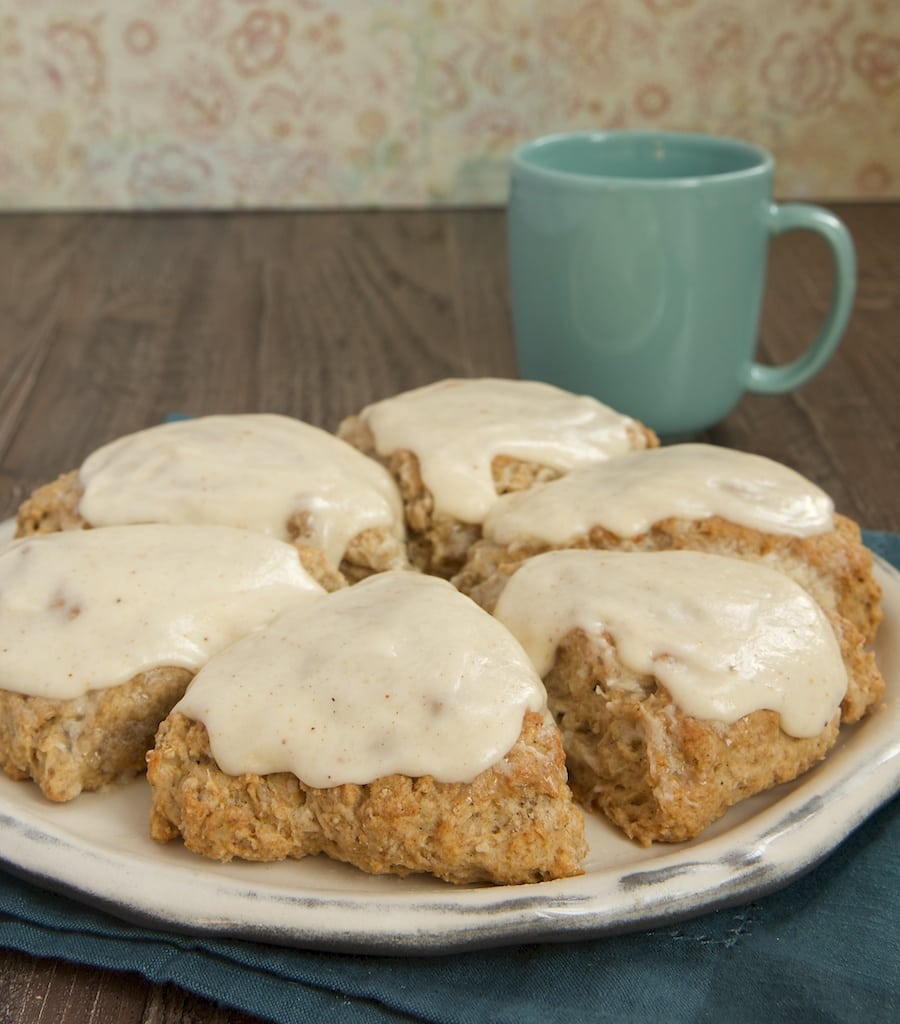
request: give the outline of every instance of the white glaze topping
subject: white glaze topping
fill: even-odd
[[[551,669],[560,640],[575,628],[597,637],[606,631],[613,639],[621,662],[637,673],[656,676],[684,712],[701,719],[731,723],[758,709],[778,711],[784,731],[796,737],[816,736],[831,719],[846,691],[847,677],[836,636],[818,605],[796,584],[777,570],[724,557],[690,552],[628,553],[575,550],[549,552],[525,562],[502,592],[494,614],[522,643],[542,677]]]
[[[286,522],[293,513],[309,512],[313,531],[312,542],[321,547],[333,567],[338,565],[349,541],[367,527],[386,527],[403,539],[402,509],[398,491],[388,471],[346,443],[323,430],[293,418],[271,414],[211,416],[168,423],[115,440],[87,457],[79,474],[84,491],[79,510],[90,524],[101,526],[146,522],[179,523],[213,523],[249,529],[287,540]]]
[[[92,690],[115,686],[150,668],[170,666],[197,670],[215,651],[267,622],[291,604],[321,599],[325,592],[302,568],[295,547],[272,538],[228,527],[144,525],[48,534],[16,540],[0,551],[0,689],[58,699],[71,699]]]
[[[567,471],[576,466],[626,452],[632,448],[635,422],[590,397],[575,395],[542,382],[486,378],[469,380],[448,379],[367,406],[360,415],[373,432],[377,452],[384,457],[406,448],[418,456],[423,481],[433,496],[436,510],[466,522],[480,523],[497,497],[491,473],[492,459],[501,454]]]
[[[547,699],[542,683],[516,640],[497,622],[443,580],[412,573],[389,572],[331,594],[313,606],[286,612],[266,628],[244,639],[210,661],[194,679],[176,710],[206,725],[213,755],[221,769],[230,774],[291,772],[310,786],[327,787],[345,783],[365,784],[395,772],[414,777],[429,775],[446,782],[466,782],[502,759],[518,738],[526,709],[543,710]]]
[[[599,526],[622,538],[632,538],[646,531],[655,523],[669,517],[697,520],[715,516],[768,533],[810,536],[833,528],[833,502],[824,492],[792,469],[765,457],[704,444],[685,444],[628,453],[610,461],[578,468],[560,479],[499,498],[484,521],[484,536],[504,545],[527,537],[561,546]]]

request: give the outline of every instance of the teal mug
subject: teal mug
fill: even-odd
[[[692,435],[725,418],[746,391],[776,395],[801,386],[823,367],[838,345],[852,308],[856,274],[853,242],[845,226],[830,212],[810,204],[776,204],[772,198],[774,159],[765,150],[743,141],[711,136],[655,132],[585,132],[548,136],[528,143],[513,153],[508,210],[509,265],[516,354],[521,375],[592,395],[654,428],[663,438]],[[770,238],[792,229],[808,229],[823,235],[834,257],[836,273],[831,306],[819,335],[797,360],[777,368],[754,361]]]

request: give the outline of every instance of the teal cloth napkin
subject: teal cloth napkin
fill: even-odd
[[[138,973],[155,982],[173,982],[192,992],[280,1024],[330,1020],[375,1024],[417,1021],[439,1024],[526,1024],[641,1021],[692,1022],[863,1022],[892,1024],[900,1018],[900,914],[900,798],[895,798],[850,835],[822,864],[781,891],[736,908],[720,910],[683,923],[636,934],[555,945],[533,944],[440,957],[381,957],[301,951],[239,940],[194,938],[138,927],[0,872],[0,944],[34,955]],[[900,535],[866,532],[867,544],[900,568]]]

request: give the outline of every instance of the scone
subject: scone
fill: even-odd
[[[160,730],[147,764],[153,793],[151,835],[162,842],[181,836],[189,850],[219,860],[271,861],[323,853],[372,873],[430,873],[453,883],[524,883],[578,874],[584,853],[583,818],[569,792],[559,733],[546,711],[546,692],[523,650],[503,627],[445,581],[414,573],[381,574],[283,616],[215,657],[201,670]]]
[[[90,455],[80,468],[37,490],[19,509],[17,535],[77,528],[142,523],[209,523],[249,529],[295,543],[307,568],[329,591],[377,572],[407,565],[402,508],[397,488],[388,472],[324,430],[290,417],[268,414],[210,416],[167,423],[117,439]]]
[[[873,576],[871,554],[862,542],[857,524],[834,512],[832,500],[820,489],[792,469],[764,457],[703,444],[684,444],[625,454],[615,460],[576,469],[562,479],[498,500],[485,518],[482,540],[471,548],[466,564],[452,582],[484,607],[492,609],[507,579],[529,557],[550,549],[577,548],[635,551],[685,549],[736,557],[780,569],[802,585],[824,609],[850,620],[870,643],[882,616],[880,587]]]
[[[64,801],[143,771],[157,726],[181,697],[192,676],[208,657],[245,633],[268,622],[290,604],[324,598],[325,592],[302,567],[295,547],[262,535],[226,527],[147,525],[54,533],[17,540],[0,550],[0,766],[12,779],[33,779],[49,800]]]
[[[547,686],[549,705],[562,732],[571,786],[579,801],[604,813],[630,837],[644,844],[690,840],[742,799],[799,776],[826,755],[836,740],[841,723],[856,721],[876,705],[884,689],[883,681],[856,628],[836,614],[827,616],[806,592],[784,574],[764,566],[715,555],[685,551],[637,553],[580,551],[552,551],[528,560],[507,583],[494,614],[521,641]]]
[[[338,435],[389,468],[402,491],[412,562],[423,571],[449,577],[460,568],[470,545],[480,536],[482,521],[499,495],[555,478],[577,466],[658,444],[656,436],[648,428],[586,396],[578,396],[540,382],[500,379],[448,379],[374,403],[340,424]]]

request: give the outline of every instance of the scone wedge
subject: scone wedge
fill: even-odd
[[[154,749],[148,754],[148,777],[153,790],[151,835],[162,842],[180,836],[189,850],[217,860],[271,861],[323,853],[374,874],[429,873],[450,882],[516,884],[577,875],[585,852],[582,814],[571,798],[558,730],[547,713],[543,687],[520,647],[503,627],[444,581],[409,572],[382,574],[331,595],[313,607],[291,611],[210,661],[160,728]]]
[[[801,587],[776,570],[720,556],[693,552],[630,553],[587,551],[559,551],[542,554],[524,563],[502,592],[494,614],[520,639],[546,684],[549,704],[562,733],[572,790],[584,805],[600,811],[638,843],[677,842],[693,838],[740,800],[798,777],[826,755],[836,741],[841,726],[858,720],[877,706],[885,684],[856,627],[833,613],[827,616]]]
[[[411,562],[422,571],[446,577],[459,570],[471,544],[481,536],[481,522],[499,495],[525,490],[539,482],[555,479],[578,465],[607,459],[631,450],[659,444],[654,432],[588,396],[578,396],[541,382],[490,378],[442,380],[374,403],[340,423],[337,435],[390,469],[403,496]]]

